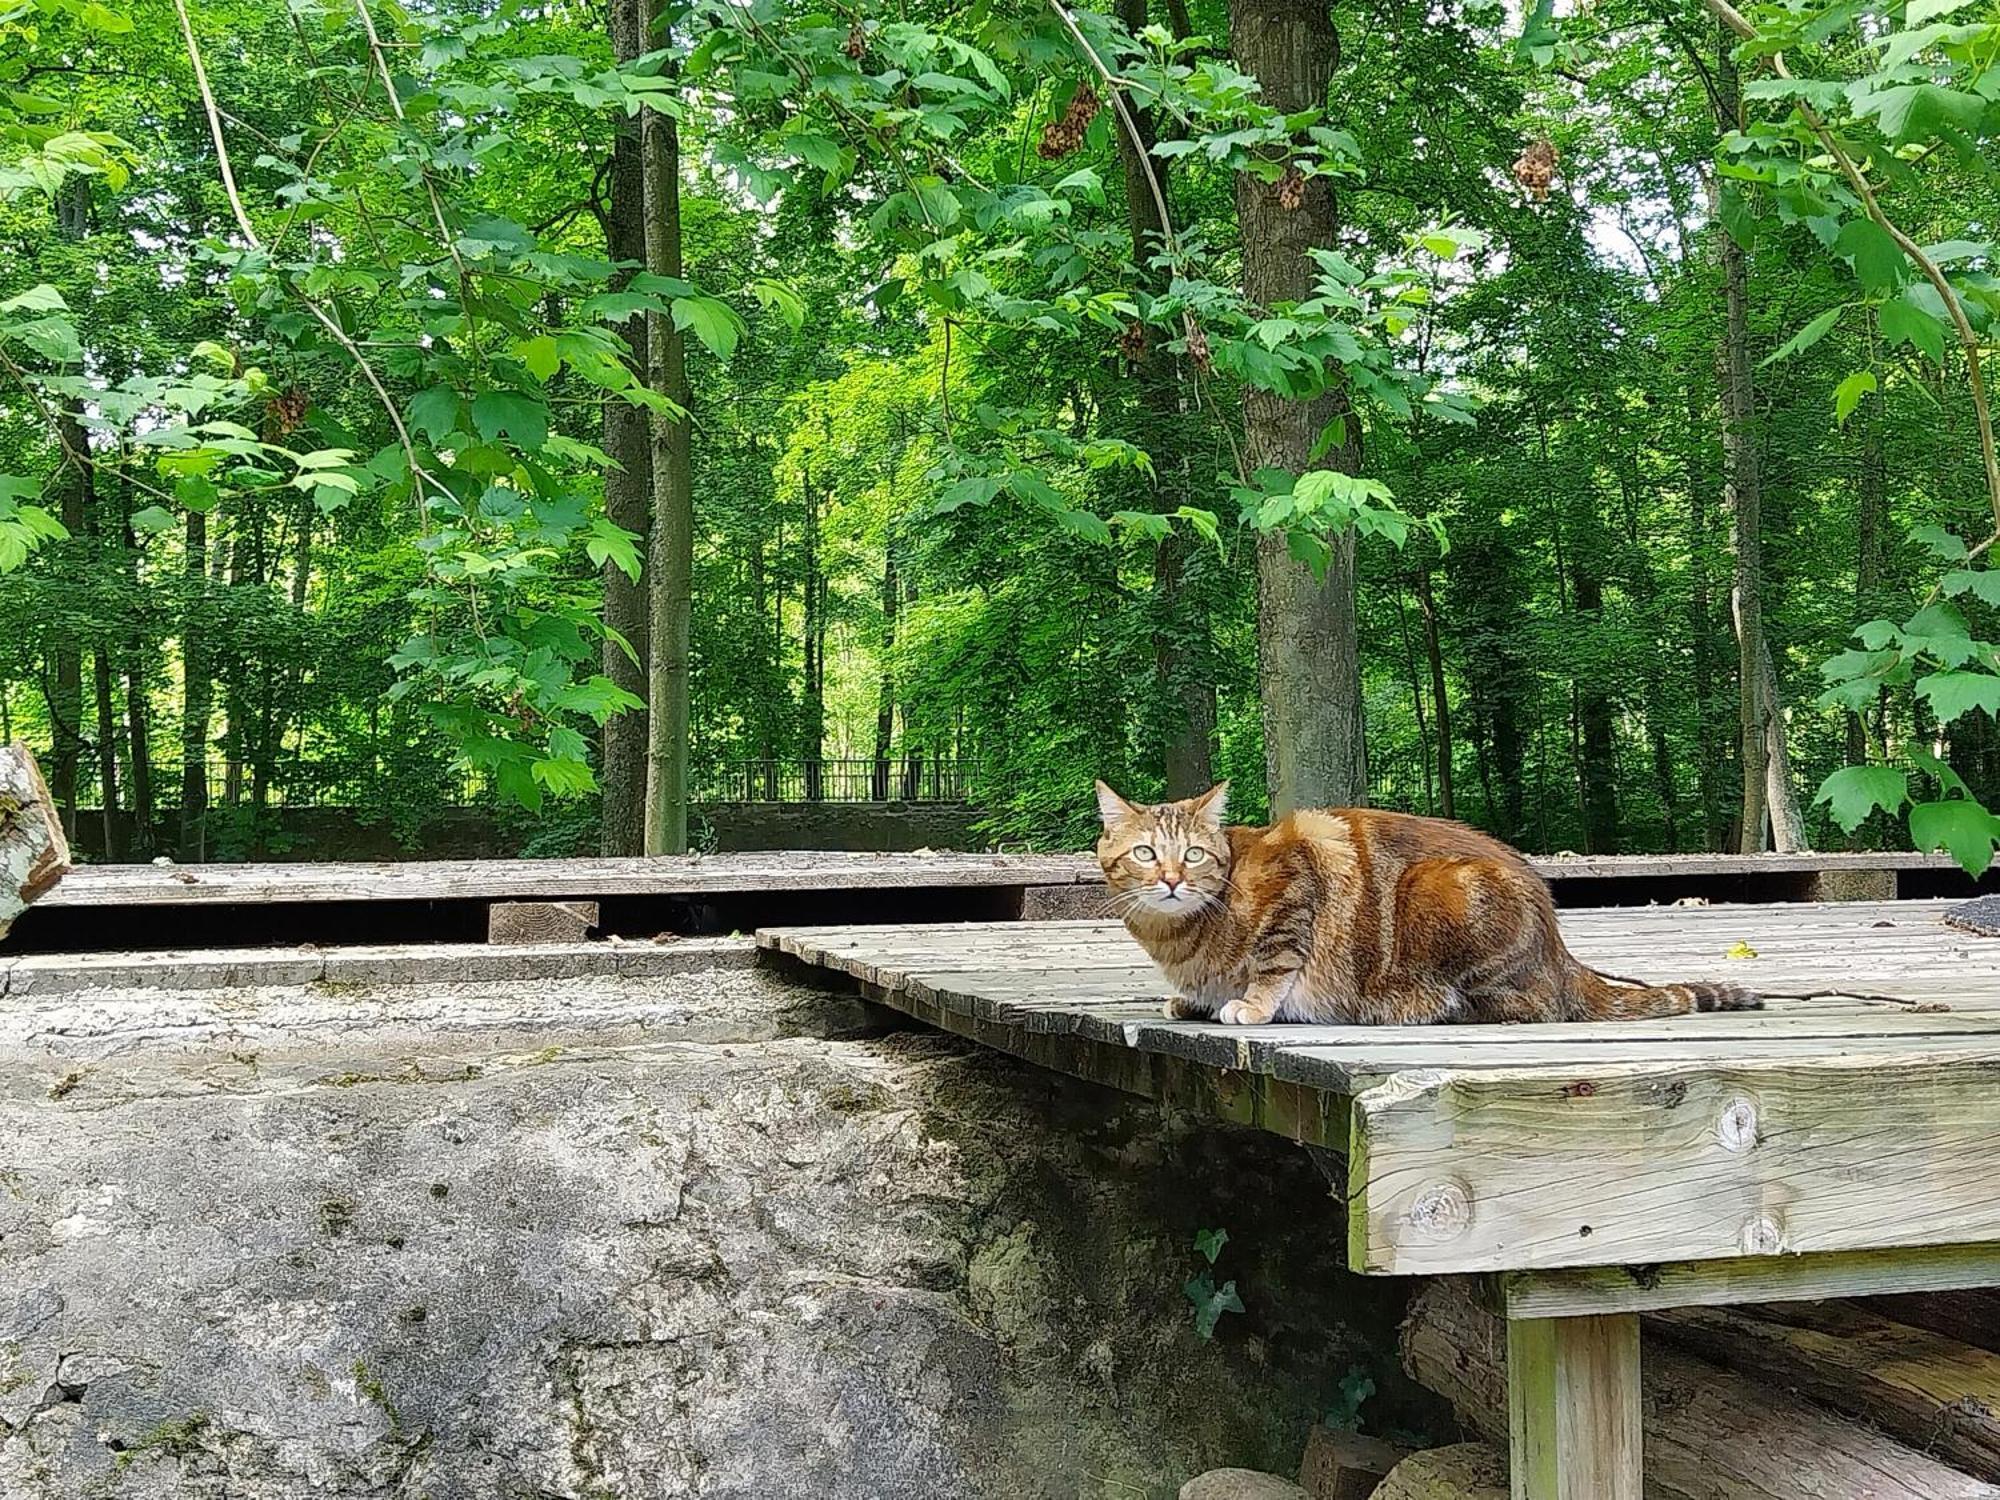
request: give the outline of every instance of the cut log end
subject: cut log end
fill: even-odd
[[[494,944],[574,943],[584,941],[600,921],[600,903],[591,899],[556,902],[494,902],[488,908],[488,942]]]
[[[70,855],[59,817],[31,752],[17,742],[0,749],[0,937],[4,937],[27,906],[51,890],[70,869]]]

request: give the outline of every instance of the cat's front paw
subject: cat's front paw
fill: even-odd
[[[1270,1009],[1257,1007],[1248,1001],[1239,999],[1228,1002],[1217,1015],[1217,1020],[1223,1025],[1259,1025],[1271,1022],[1273,1013]]]

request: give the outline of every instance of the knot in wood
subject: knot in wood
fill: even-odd
[[[1725,1106],[1717,1126],[1717,1139],[1725,1150],[1735,1153],[1747,1152],[1757,1144],[1759,1137],[1758,1115],[1755,1105],[1747,1099],[1738,1097],[1729,1101]]]
[[[1781,1253],[1784,1247],[1784,1237],[1782,1228],[1776,1220],[1768,1216],[1757,1216],[1746,1222],[1741,1233],[1741,1246],[1744,1253],[1750,1255],[1775,1255]]]
[[[1458,1182],[1445,1182],[1428,1187],[1416,1198],[1407,1215],[1410,1226],[1428,1240],[1439,1242],[1455,1238],[1469,1227],[1471,1216],[1470,1198],[1466,1189]]]

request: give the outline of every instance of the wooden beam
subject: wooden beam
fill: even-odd
[[[34,758],[25,745],[16,743],[0,748],[0,938],[4,938],[26,907],[52,890],[70,869],[69,852],[58,812],[50,798]]]
[[[1999,1058],[1990,1039],[1918,1037],[1886,1050],[1833,1046],[1814,1059],[1648,1065],[1624,1060],[1593,1068],[1403,1072],[1354,1096],[1349,1262],[1355,1269],[1400,1274],[1494,1271],[1979,1243],[2000,1241],[2000,1181],[1990,1172],[1992,1141],[2000,1132]]]
[[[1636,1314],[1553,1319],[1510,1319],[1507,1326],[1507,1357],[1512,1500],[1642,1500],[1640,1332]]]
[[[1518,1318],[1540,1318],[1666,1310],[1676,1308],[1958,1290],[2000,1286],[2000,1244],[1977,1244],[1787,1256],[1763,1256],[1663,1264],[1510,1273],[1501,1276],[1501,1292],[1508,1315]]]

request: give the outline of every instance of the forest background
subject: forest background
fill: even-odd
[[[2000,508],[1982,360],[1999,312],[2000,4],[1613,0],[1557,4],[1127,0],[1100,12],[1049,0],[641,0],[396,4],[388,0],[11,0],[0,23],[0,735],[35,745],[64,807],[134,812],[113,856],[199,858],[258,849],[283,805],[336,803],[411,831],[452,801],[506,807],[532,852],[671,852],[703,839],[689,805],[863,762],[883,796],[926,774],[963,784],[993,841],[1073,847],[1089,835],[1096,775],[1142,797],[1232,780],[1238,814],[1357,800],[1467,819],[1533,851],[1941,845],[1983,869],[2000,828],[2000,652],[1984,639],[2000,590],[1982,563]]]

